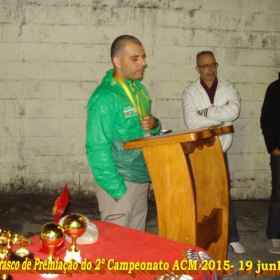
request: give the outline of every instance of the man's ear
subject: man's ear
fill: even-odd
[[[197,65],[196,68],[196,69],[199,74],[200,74],[200,69]]]
[[[120,68],[121,66],[120,59],[121,58],[116,56],[114,57],[113,58],[113,63],[116,68]]]

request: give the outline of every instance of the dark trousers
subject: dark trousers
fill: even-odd
[[[276,156],[272,155],[270,157],[270,161],[272,176],[272,189],[270,198],[269,203],[268,223],[267,224],[266,234],[268,239],[280,239],[280,156]]]
[[[228,241],[229,243],[234,242],[238,242],[240,239],[239,234],[237,228],[235,213],[233,202],[232,202],[230,194],[229,195],[229,237]],[[227,174],[228,175],[228,179],[229,193],[230,191],[230,185],[231,187],[230,180],[230,175],[228,162],[227,153],[224,153],[224,156]]]

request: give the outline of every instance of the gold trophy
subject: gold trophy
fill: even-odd
[[[9,231],[2,231],[0,228],[0,262],[4,261],[8,261],[12,251],[11,250],[11,232]],[[7,280],[9,280],[13,278],[9,275],[7,274],[0,274],[0,279]],[[7,248],[4,248],[4,245],[7,245]]]
[[[64,230],[59,224],[52,222],[51,222],[44,224],[41,228],[39,234],[40,239],[44,246],[48,248],[49,252],[48,256],[46,260],[47,261],[54,261],[53,252],[54,254],[54,249],[61,245],[63,243],[65,235],[64,234]],[[53,278],[59,275],[57,274],[42,274],[43,277],[48,278]]]
[[[11,243],[14,245],[20,245],[20,248],[19,248],[11,254],[10,259],[10,260],[19,261],[22,263],[26,258],[32,259],[34,258],[34,254],[24,247],[32,244],[32,242],[24,237],[23,235],[15,234],[14,233],[11,237]]]
[[[49,252],[48,256],[46,260],[49,261],[54,261],[53,252],[55,247],[58,247],[64,240],[64,231],[62,227],[58,224],[53,222],[50,222],[45,224],[41,227],[39,235],[41,241],[45,246],[49,248]]]
[[[76,260],[77,262],[81,263],[81,259],[80,250],[77,248],[76,243],[77,238],[81,236],[85,233],[87,226],[87,225],[86,221],[82,215],[78,214],[69,214],[65,219],[63,223],[63,227],[65,231],[65,234],[72,238],[72,243],[70,247],[67,251],[65,256],[64,261],[68,262],[72,259]]]
[[[8,249],[5,249],[1,243],[0,244],[0,262],[4,261],[8,261],[9,259],[9,253],[10,253]],[[9,280],[12,279],[10,275],[6,274],[0,274],[0,279],[3,280],[1,279],[5,280]]]

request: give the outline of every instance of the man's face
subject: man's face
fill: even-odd
[[[210,54],[204,54],[200,56],[198,62],[198,66],[196,66],[196,69],[200,75],[201,79],[207,84],[208,83],[213,83],[215,80],[217,73],[217,67],[215,66],[205,67],[207,68],[199,67],[200,66],[209,65],[213,63],[216,63],[215,57],[214,57]]]
[[[114,57],[113,60],[116,72],[116,73],[123,81],[130,80],[140,80],[143,78],[144,70],[146,66],[145,57],[145,52],[143,46],[127,41],[124,48],[123,53],[121,57]]]

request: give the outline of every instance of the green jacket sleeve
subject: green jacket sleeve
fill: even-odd
[[[158,126],[155,128],[151,130],[150,129],[150,133],[151,135],[159,133],[159,132],[161,129],[162,125],[160,120],[154,116],[153,116],[157,121],[158,122]]]
[[[127,188],[123,180],[120,176],[117,169],[112,155],[111,146],[114,140],[114,129],[113,129],[116,118],[116,114],[114,108],[114,100],[106,94],[100,94],[91,98],[88,104],[87,109],[88,114],[87,119],[86,148],[86,152],[90,166],[96,182],[101,187],[113,198],[117,199],[123,196],[126,192]]]

